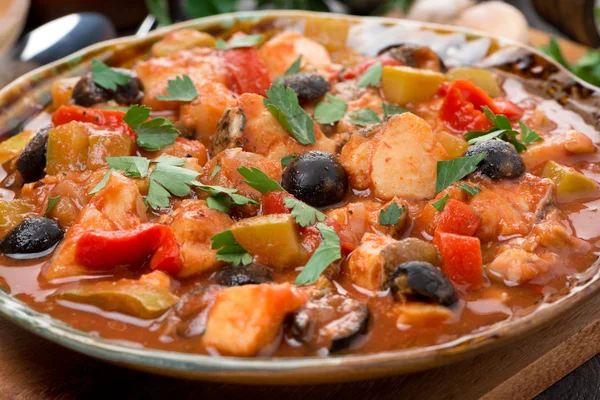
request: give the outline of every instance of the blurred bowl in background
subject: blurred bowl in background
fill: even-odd
[[[0,0],[0,54],[6,53],[16,41],[20,34],[24,26],[30,4],[30,0]]]

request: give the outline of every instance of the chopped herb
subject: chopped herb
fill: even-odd
[[[110,90],[116,90],[117,86],[127,84],[131,78],[129,76],[118,71],[95,59],[92,59],[92,73],[91,71],[92,80],[99,86],[105,89]]]
[[[404,211],[403,207],[399,207],[397,203],[393,202],[384,210],[380,210],[379,217],[379,223],[382,225],[396,225]]]
[[[58,202],[60,201],[61,197],[62,196],[57,196],[55,197],[48,197],[48,203],[45,211],[43,215],[45,216],[49,214]]]
[[[450,198],[450,196],[451,195],[447,194],[440,199],[432,203],[432,206],[435,208],[440,212],[442,212],[447,202]]]
[[[347,104],[343,101],[331,95],[327,95],[326,100],[318,103],[314,110],[314,117],[315,121],[321,124],[331,124],[336,122],[342,119],[346,112],[347,108]]]
[[[215,165],[211,173],[210,178],[210,179],[214,179],[219,172],[220,172],[221,168],[221,166],[219,165]]]
[[[370,66],[358,79],[357,83],[358,87],[362,87],[375,86],[379,85],[381,79],[382,73],[382,62],[378,61]]]
[[[293,160],[297,157],[297,154],[293,154],[285,156],[281,159],[281,163],[283,167],[285,167]]]
[[[376,112],[369,108],[363,108],[352,112],[349,115],[349,121],[353,124],[358,125],[364,127],[373,124],[380,123],[381,121]]]
[[[478,164],[483,160],[487,153],[483,152],[471,156],[461,157],[450,160],[437,162],[437,173],[435,194],[438,193],[476,170]]]
[[[543,140],[537,133],[528,127],[520,121],[519,120],[519,124],[521,132],[521,140],[524,144],[528,144]]]
[[[214,186],[195,184],[198,189],[210,194],[212,196],[207,199],[208,207],[227,213],[228,213],[232,205],[259,204],[258,202],[244,196],[236,194],[239,189],[220,187],[222,186]]]
[[[169,8],[167,0],[146,0],[147,7],[150,12],[156,19],[161,26],[171,25],[172,23],[171,19],[169,15]]]
[[[160,101],[178,101],[189,102],[195,99],[199,95],[190,77],[185,74],[181,76],[177,76],[174,80],[168,80],[167,95],[156,96],[156,99]]]
[[[153,160],[150,161],[153,163],[159,163],[168,164],[174,166],[183,166],[186,162],[186,158],[182,158],[173,156],[165,155],[161,155],[161,156]]]
[[[402,114],[409,111],[408,109],[400,107],[392,103],[388,103],[382,102],[382,106],[384,114],[384,119],[388,118],[389,116],[397,114]]]
[[[218,250],[216,254],[217,260],[229,262],[237,266],[250,264],[252,261],[252,256],[238,243],[230,230],[226,230],[211,237],[212,243],[211,249]]]
[[[313,120],[299,104],[297,96],[294,90],[281,85],[273,84],[270,89],[266,91],[267,98],[263,100],[265,106],[269,111],[294,138],[300,143],[305,145],[315,143]]]
[[[107,156],[106,161],[110,168],[117,170],[123,171],[124,175],[128,177],[143,178],[147,175],[150,164],[150,160],[144,157],[130,156],[115,157]]]
[[[296,221],[300,226],[305,227],[313,225],[318,221],[320,222],[324,221],[327,217],[325,214],[317,210],[303,202],[294,198],[289,197],[283,200],[284,205],[291,210],[291,215],[295,217]]]
[[[218,39],[216,43],[216,48],[222,50],[227,50],[237,48],[251,47],[257,44],[262,40],[263,36],[262,34],[252,35],[238,36],[231,38],[228,43],[222,39]]]
[[[245,178],[245,183],[257,190],[262,194],[264,194],[273,191],[284,191],[281,185],[260,170],[254,167],[250,169],[246,167],[241,167],[236,170]]]
[[[230,209],[232,205],[232,201],[229,197],[223,196],[214,196],[206,199],[208,207],[224,213],[229,213]]]
[[[114,169],[111,168],[92,190],[89,192],[89,196],[97,193],[98,192],[105,186],[109,179]]]
[[[341,247],[339,237],[335,231],[325,224],[319,221],[316,226],[320,233],[323,240],[311,257],[306,265],[296,279],[295,283],[298,285],[310,284],[314,283],[330,264],[340,259],[341,259]]]
[[[474,196],[480,192],[481,192],[481,189],[480,188],[476,186],[472,186],[465,184],[460,184],[458,185],[459,189],[460,189],[465,192],[471,196]]]
[[[150,151],[155,151],[173,143],[179,134],[171,122],[163,118],[157,118],[149,120],[150,114],[150,108],[144,106],[132,105],[122,119],[136,132],[137,136],[136,144],[145,150]]]
[[[302,55],[300,55],[288,68],[284,73],[283,75],[275,79],[274,83],[277,84],[282,84],[284,77],[285,77],[299,73],[301,71],[301,67]]]

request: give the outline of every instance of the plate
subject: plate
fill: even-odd
[[[600,265],[597,261],[586,272],[573,277],[570,290],[549,297],[533,312],[486,327],[453,341],[433,346],[363,355],[292,358],[251,358],[217,357],[173,352],[135,347],[115,340],[106,340],[68,326],[60,321],[34,310],[0,290],[0,314],[31,332],[76,351],[113,363],[145,371],[193,379],[245,383],[293,384],[347,381],[407,373],[432,368],[457,361],[509,343],[539,328],[600,290]],[[578,108],[587,121],[596,121],[593,111],[600,106],[598,94],[594,88],[578,80],[561,67],[535,50],[518,43],[455,27],[383,18],[291,11],[267,11],[225,14],[178,24],[158,30],[144,38],[124,38],[98,44],[21,77],[0,91],[0,137],[7,137],[34,123],[43,105],[51,102],[50,89],[53,79],[80,75],[89,70],[92,57],[108,63],[123,63],[145,53],[152,44],[171,31],[182,28],[192,28],[216,34],[251,28],[303,30],[316,21],[327,22],[334,33],[345,26],[351,26],[348,44],[370,55],[390,43],[383,43],[382,37],[392,40],[402,34],[422,44],[430,44],[439,52],[444,52],[450,63],[487,64],[516,57],[533,59],[544,67],[521,71],[532,75],[535,88],[571,107]]]

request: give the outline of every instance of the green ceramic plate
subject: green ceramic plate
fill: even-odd
[[[486,327],[454,341],[434,346],[364,355],[294,358],[249,358],[215,357],[155,350],[128,346],[120,342],[103,339],[72,328],[57,320],[34,310],[0,290],[0,313],[25,329],[76,351],[114,363],[152,372],[195,379],[249,383],[310,383],[365,379],[374,377],[412,372],[447,364],[509,342],[535,330],[600,290],[600,272],[597,262],[585,273],[572,277],[571,290],[548,298],[533,312]],[[430,44],[451,63],[472,64],[495,64],[501,60],[505,63],[518,55],[530,59],[533,65],[519,72],[532,79],[528,80],[538,91],[556,99],[577,112],[591,125],[597,121],[593,111],[599,109],[598,93],[531,48],[516,43],[453,27],[381,18],[365,18],[319,13],[274,11],[229,14],[191,21],[158,30],[145,38],[125,38],[98,44],[21,77],[0,91],[0,138],[16,133],[51,100],[50,87],[53,80],[60,77],[77,76],[88,70],[93,57],[117,66],[149,50],[150,46],[168,32],[184,27],[225,35],[237,29],[259,29],[267,31],[286,29],[304,30],[308,21],[328,20],[351,26],[347,43],[358,50],[373,54],[375,46],[384,47],[383,41],[395,37],[406,37],[410,41]]]

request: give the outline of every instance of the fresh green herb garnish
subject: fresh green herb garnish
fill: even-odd
[[[128,75],[118,72],[118,71],[95,59],[92,59],[92,73],[91,71],[92,80],[99,86],[105,89],[110,90],[116,90],[117,86],[124,85],[128,83],[130,79]]]
[[[212,243],[211,249],[218,250],[216,254],[217,260],[229,262],[237,266],[250,264],[252,261],[252,256],[238,243],[230,230],[226,230],[211,237]]]
[[[216,41],[216,48],[220,50],[227,50],[236,48],[251,47],[257,44],[262,40],[263,36],[262,34],[257,34],[253,35],[237,36],[232,38],[227,42],[221,38]]]
[[[519,120],[519,124],[521,132],[521,139],[522,143],[527,144],[534,143],[534,142],[543,140],[536,132],[532,130],[520,121]]]
[[[256,205],[260,203],[244,196],[236,194],[238,189],[227,188],[219,186],[211,186],[198,184],[197,188],[211,195],[207,200],[208,207],[222,212],[229,213],[231,206],[236,205],[254,204]]]
[[[471,196],[474,196],[480,192],[481,192],[481,189],[480,188],[476,186],[472,186],[465,184],[459,184],[458,187],[460,189]]]
[[[266,108],[297,141],[305,145],[315,143],[313,120],[299,104],[297,96],[294,90],[280,85],[274,84],[266,92],[267,97],[263,101]]]
[[[349,121],[353,124],[365,127],[372,124],[380,123],[381,121],[376,112],[369,108],[363,108],[358,110],[354,111],[349,114]]]
[[[303,202],[294,198],[290,197],[283,200],[284,205],[291,210],[291,215],[295,217],[296,221],[300,226],[305,227],[313,225],[318,221],[323,222],[327,217],[325,214],[317,210]]]
[[[145,150],[150,151],[155,151],[173,143],[179,134],[171,122],[163,118],[156,118],[149,120],[150,114],[150,108],[144,106],[132,105],[122,119],[136,132],[137,136],[136,144]]]
[[[293,160],[297,157],[297,154],[291,154],[282,158],[281,161],[282,166],[285,167]]]
[[[382,102],[382,106],[384,115],[384,119],[385,119],[392,115],[398,114],[402,114],[409,111],[408,109],[400,107],[392,103],[388,103]]]
[[[476,170],[478,164],[483,160],[487,153],[483,152],[471,156],[461,157],[450,160],[437,162],[437,173],[435,194],[438,193]]]
[[[393,202],[384,210],[380,210],[379,217],[379,223],[382,225],[396,225],[404,211],[403,207],[399,207],[397,203]]]
[[[149,160],[144,157],[131,156],[115,157],[107,156],[105,159],[111,169],[123,171],[124,175],[128,177],[141,178],[146,178],[150,164],[150,160]]]
[[[168,80],[167,95],[156,96],[156,99],[160,101],[176,101],[189,102],[197,98],[198,94],[193,82],[189,76],[185,74],[181,76],[177,76],[174,80]]]
[[[62,196],[57,196],[55,197],[48,197],[48,203],[45,211],[43,215],[45,216],[49,214],[58,202],[60,201],[61,197]]]
[[[98,183],[88,194],[91,195],[95,194],[98,192],[105,186],[109,179],[114,169],[110,168],[104,176]]]
[[[171,194],[178,197],[183,197],[188,195],[192,192],[190,186],[199,185],[195,178],[200,174],[188,169],[163,163],[158,163],[150,175],[148,196],[146,198],[146,204],[153,209],[169,207]]]
[[[219,172],[220,172],[221,168],[221,166],[219,165],[215,165],[211,172],[210,179],[214,179]]]
[[[245,178],[245,183],[251,187],[257,190],[262,194],[264,194],[273,191],[284,191],[280,184],[271,178],[262,171],[254,167],[250,169],[246,167],[241,167],[236,170]]]
[[[168,4],[166,0],[146,0],[146,4],[149,11],[156,19],[160,25],[165,26],[173,24],[169,15]]]
[[[346,112],[347,108],[347,104],[343,101],[331,95],[327,95],[326,100],[318,103],[314,110],[314,118],[316,122],[323,124],[331,124],[336,122],[342,119]]]
[[[370,66],[358,79],[357,83],[358,87],[362,87],[375,86],[379,85],[381,79],[382,73],[382,62],[378,61]]]
[[[321,243],[313,254],[308,262],[296,279],[295,283],[298,285],[311,284],[317,281],[319,277],[331,263],[341,259],[341,249],[340,240],[335,231],[325,224],[319,221],[316,226],[320,233],[323,241]]]
[[[274,80],[274,84],[282,84],[285,77],[299,73],[301,71],[301,67],[302,55],[300,55],[288,68],[284,73],[282,76],[280,76]]]
[[[450,198],[450,196],[451,195],[447,194],[440,199],[432,203],[432,206],[435,208],[440,212],[442,212],[447,202]]]

